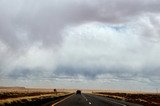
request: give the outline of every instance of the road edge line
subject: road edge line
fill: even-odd
[[[105,98],[106,101],[111,102],[115,104],[118,104],[124,106],[128,106],[126,104],[116,101],[115,99],[115,102],[113,98],[113,100],[109,98],[110,99]],[[95,95],[96,96],[104,97],[105,96]],[[90,94],[93,95],[95,94]]]
[[[67,99],[74,95],[75,94],[73,94],[69,96],[53,104],[50,106],[54,106],[60,103],[61,102],[62,102]]]

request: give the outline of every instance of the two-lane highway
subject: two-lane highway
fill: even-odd
[[[69,97],[64,100],[57,103],[51,106],[139,106],[141,105],[131,104],[126,102],[122,103],[119,102],[115,100],[112,100],[108,98],[108,99],[104,97],[94,95],[90,94],[73,94],[73,95]]]

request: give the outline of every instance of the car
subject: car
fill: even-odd
[[[81,95],[81,90],[77,90],[76,93],[77,96],[78,94]]]

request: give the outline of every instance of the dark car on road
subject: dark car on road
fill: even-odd
[[[81,94],[81,90],[77,90],[76,93],[77,94]]]

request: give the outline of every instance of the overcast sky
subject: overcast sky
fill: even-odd
[[[0,0],[0,86],[15,86],[36,87],[59,88],[78,88],[101,89],[140,90],[155,91],[155,89],[160,88],[160,11],[160,0]]]

